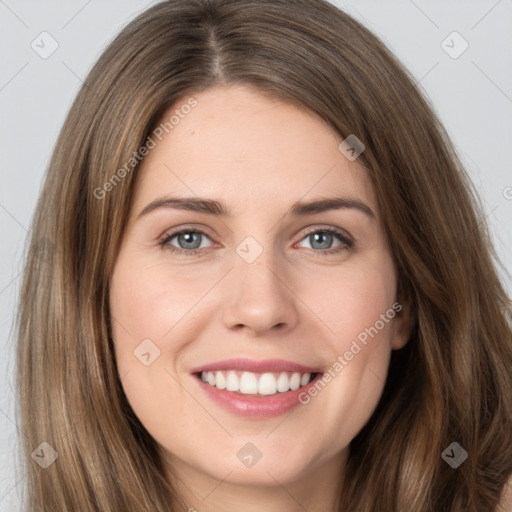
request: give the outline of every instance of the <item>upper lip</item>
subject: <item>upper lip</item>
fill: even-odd
[[[286,372],[313,373],[321,373],[322,369],[307,366],[290,361],[278,359],[255,360],[243,358],[234,358],[232,359],[222,360],[200,366],[192,369],[190,373],[200,373],[206,371],[216,371],[227,370],[246,371],[255,373],[276,372]]]

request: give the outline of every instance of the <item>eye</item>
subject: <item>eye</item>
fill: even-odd
[[[335,253],[339,253],[354,246],[354,242],[343,231],[330,227],[325,228],[316,228],[308,232],[301,240],[307,240],[313,253],[318,256],[325,256]],[[207,234],[200,230],[189,228],[184,228],[166,234],[158,244],[172,253],[182,254],[187,256],[191,256],[200,253],[210,246],[202,244],[206,239],[211,239]],[[333,247],[333,243],[337,238],[339,243]]]
[[[319,229],[317,228],[308,232],[302,240],[306,240],[310,243],[310,248],[314,250],[315,255],[322,256],[340,252],[351,248],[354,246],[354,242],[342,231],[331,227]],[[333,248],[333,242],[337,238],[340,243]]]
[[[205,233],[199,230],[187,228],[186,228],[166,234],[160,242],[161,246],[172,252],[180,253],[188,255],[192,255],[201,252],[205,247],[202,243],[204,237],[209,238]],[[176,238],[177,247],[171,243]]]

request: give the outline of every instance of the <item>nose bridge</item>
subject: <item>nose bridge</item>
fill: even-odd
[[[277,260],[279,256],[271,248],[264,248],[254,239],[250,237],[237,246],[233,272],[230,273],[228,295],[222,316],[227,327],[243,326],[258,333],[263,333],[276,326],[284,326],[291,327],[297,322],[297,313],[294,297],[287,285],[282,263]]]

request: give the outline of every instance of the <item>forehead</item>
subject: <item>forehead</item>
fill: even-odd
[[[165,112],[160,121],[160,139],[153,136],[156,145],[144,159],[140,167],[135,202],[140,203],[165,194],[196,195],[203,197],[222,198],[230,207],[258,211],[276,209],[302,199],[339,194],[365,201],[377,214],[374,190],[367,172],[357,161],[349,161],[338,149],[343,139],[314,113],[276,99],[271,99],[244,85],[212,89],[179,99]],[[194,97],[193,108],[184,108]]]

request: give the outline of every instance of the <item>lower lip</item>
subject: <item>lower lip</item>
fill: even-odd
[[[194,377],[202,389],[203,389],[210,399],[217,403],[225,409],[240,416],[254,418],[269,418],[281,416],[300,404],[299,397],[302,393],[308,393],[309,388],[314,386],[317,380],[321,379],[321,375],[319,372],[312,381],[307,385],[295,390],[282,393],[280,392],[274,395],[246,395],[219,389],[204,382],[196,374]]]

